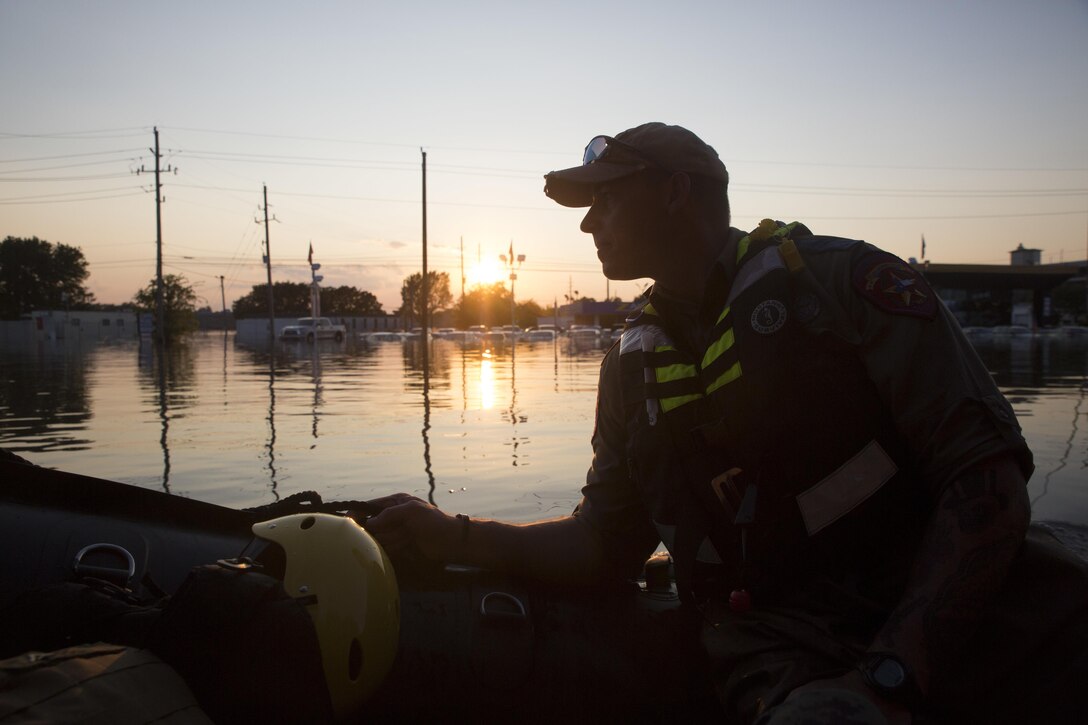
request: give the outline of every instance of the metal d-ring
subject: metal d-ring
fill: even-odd
[[[519,598],[509,593],[497,591],[493,591],[483,596],[480,603],[480,611],[483,616],[488,617],[498,617],[527,619],[525,607]],[[517,612],[509,612],[496,610],[492,611],[488,611],[488,600],[493,597],[497,600],[504,600],[513,604],[516,608]]]
[[[76,575],[110,579],[126,574],[124,570],[111,567],[83,564],[82,559],[89,553],[100,550],[112,552],[120,555],[127,561],[127,574],[121,584],[127,586],[134,576],[136,568],[135,560],[132,554],[126,549],[118,545],[106,543],[97,543],[85,546],[76,554],[73,566]]]

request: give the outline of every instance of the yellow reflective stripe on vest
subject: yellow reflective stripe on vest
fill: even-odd
[[[727,384],[735,381],[742,376],[742,371],[740,362],[738,361],[728,369],[706,388],[706,392],[708,395],[712,393]]]
[[[654,368],[655,378],[658,383],[664,383],[687,378],[696,378],[698,374],[695,365],[678,363]],[[688,394],[684,395],[661,398],[659,403],[663,412],[667,412],[687,403],[692,402],[701,398],[702,394]],[[665,346],[655,346],[655,352],[675,351],[675,347],[667,345]]]
[[[697,394],[692,394],[688,395],[664,398],[659,401],[662,411],[666,413],[685,404],[701,399],[704,396]]]
[[[735,345],[735,334],[733,328],[729,326],[719,338],[706,349],[701,364],[675,363],[645,368],[647,382],[651,381],[662,384],[691,379],[699,380],[701,371],[706,370]],[[654,338],[663,343],[664,330],[655,326],[628,328],[621,339],[621,354],[632,352],[640,347],[647,352],[651,350],[655,353],[677,352],[677,348],[670,344],[655,344]],[[667,412],[703,398],[726,385],[742,377],[741,363],[737,361],[722,373],[704,389],[705,393],[692,393],[660,398],[657,402],[662,412]],[[727,305],[717,319],[719,325],[731,312]],[[648,304],[643,310],[653,313],[652,307]]]
[[[686,378],[693,378],[697,375],[696,370],[694,365],[678,364],[674,364],[655,368],[655,378],[658,383],[663,383],[670,382]]]
[[[691,364],[676,363],[655,368],[655,378],[658,383],[664,383],[687,378],[694,378],[698,375],[695,365]],[[677,349],[669,344],[664,346],[655,346],[654,351],[658,353],[673,351]]]
[[[724,353],[733,347],[735,340],[733,328],[731,327],[725,331],[721,337],[707,348],[701,363],[701,367],[705,370]]]

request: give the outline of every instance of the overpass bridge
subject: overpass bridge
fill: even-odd
[[[1055,288],[1074,277],[1085,276],[1088,263],[1082,261],[1062,264],[1022,264],[1000,265],[960,264],[942,264],[926,262],[912,262],[911,266],[922,274],[942,297],[946,297],[942,292],[961,290],[968,293],[987,291],[992,300],[1007,310],[1010,316],[1015,292],[1023,290],[1030,293],[1034,320],[1041,320],[1045,311],[1044,301]]]

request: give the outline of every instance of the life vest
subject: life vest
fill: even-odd
[[[702,579],[730,589],[743,588],[768,601],[813,576],[854,577],[894,590],[865,593],[893,601],[903,581],[888,581],[889,562],[904,562],[895,572],[909,571],[909,551],[917,542],[925,505],[922,489],[911,479],[906,456],[891,419],[847,334],[835,334],[844,327],[833,300],[806,271],[802,249],[822,246],[859,254],[871,248],[858,241],[813,236],[802,224],[781,225],[767,221],[738,244],[732,283],[709,287],[703,310],[717,311],[711,330],[697,351],[677,342],[652,300],[630,319],[619,343],[629,467],[662,539],[674,557],[681,586],[697,589]]]

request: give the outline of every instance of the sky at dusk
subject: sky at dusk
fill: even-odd
[[[523,255],[515,296],[548,305],[569,295],[634,297],[646,281],[605,282],[590,238],[578,230],[583,211],[559,207],[542,194],[544,172],[577,164],[587,140],[653,120],[687,126],[716,148],[730,170],[734,226],[752,228],[764,217],[805,222],[814,232],[865,239],[904,257],[920,257],[922,236],[931,261],[1005,264],[1016,245],[1041,249],[1043,262],[1084,260],[1088,243],[1088,0],[767,1],[571,2],[296,2],[0,0],[0,236],[33,237],[80,247],[90,264],[89,286],[100,302],[125,303],[154,276],[156,227],[152,174],[153,127],[158,127],[164,163],[162,221],[164,272],[184,275],[212,309],[220,309],[220,275],[228,304],[264,280],[262,187],[267,184],[273,280],[309,282],[309,245],[328,285],[351,285],[374,292],[388,312],[400,306],[400,282],[422,265],[421,150],[427,154],[429,268],[448,272],[455,297],[460,294],[463,261],[467,286],[506,277],[497,258],[511,248]]]

